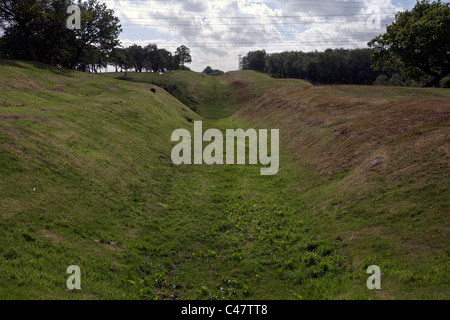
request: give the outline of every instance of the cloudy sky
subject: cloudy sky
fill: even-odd
[[[102,0],[120,18],[123,29],[121,40],[124,47],[134,44],[145,45],[153,43],[172,52],[179,46],[183,44],[190,48],[193,61],[189,67],[195,71],[202,71],[207,66],[225,71],[238,70],[239,55],[246,55],[249,51],[264,49],[269,53],[287,51],[322,51],[328,48],[363,48],[375,36],[385,31],[386,26],[393,22],[396,12],[410,9],[416,4],[414,0],[268,0],[112,0]]]

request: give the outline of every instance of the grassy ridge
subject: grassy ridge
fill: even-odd
[[[0,298],[129,299],[308,299],[448,298],[449,251],[447,222],[448,158],[442,158],[448,126],[448,94],[444,90],[394,89],[390,92],[366,87],[313,87],[299,80],[275,80],[254,72],[235,72],[216,78],[189,72],[158,74],[129,74],[129,82],[117,79],[117,73],[99,76],[59,70],[26,63],[2,63],[0,81],[0,199]],[[166,82],[163,87],[177,86],[181,100],[187,98],[203,117],[204,126],[218,129],[260,127],[281,129],[282,141],[280,173],[272,177],[259,176],[259,166],[173,166],[170,159],[172,130],[182,127],[192,130],[191,119],[202,119],[160,88],[151,85],[155,77]],[[369,291],[366,287],[366,267],[376,263],[383,269],[382,291]],[[74,263],[82,269],[82,291],[67,292],[65,269]],[[419,158],[409,157],[422,137],[426,138],[419,148],[423,154]]]
[[[364,268],[372,264],[380,266],[383,273],[384,286],[380,295],[384,298],[402,297],[411,298],[449,298],[449,257],[450,253],[448,209],[450,205],[449,194],[449,171],[450,91],[441,89],[419,89],[352,86],[325,86],[327,87],[283,88],[271,90],[256,99],[235,116],[263,127],[277,126],[281,130],[286,149],[291,151],[296,164],[310,169],[316,174],[315,181],[320,185],[324,186],[311,202],[324,234],[331,238],[338,236],[343,244],[342,253],[349,258],[352,264]],[[297,198],[302,198],[315,191],[301,181],[294,187],[298,192]]]
[[[151,86],[144,84],[137,85],[74,72],[68,72],[27,63],[2,63],[0,105],[0,166],[1,186],[0,222],[1,298],[26,298],[71,297],[64,289],[65,269],[72,264],[77,264],[84,269],[85,297],[100,298],[121,298],[120,281],[127,278],[124,272],[114,273],[120,267],[124,249],[140,233],[140,226],[152,212],[159,209],[158,201],[167,191],[171,176],[167,156],[170,152],[170,144],[167,139],[176,128],[189,125],[187,118],[196,118],[195,114],[159,88],[154,95],[150,90]]]
[[[211,76],[194,72],[184,71],[176,71],[162,74],[156,73],[128,73],[127,75],[114,73],[105,74],[105,76],[127,81],[146,83],[154,84],[164,88],[180,101],[187,105],[205,119],[222,119],[227,118],[238,111],[247,103],[267,90],[273,88],[289,86],[311,86],[308,82],[302,80],[290,79],[276,80],[265,74],[249,71],[230,72],[218,77]]]

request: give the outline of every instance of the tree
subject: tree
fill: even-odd
[[[308,79],[314,82],[317,82],[319,79],[319,63],[315,61],[310,61],[306,66],[306,68]]]
[[[12,1],[2,0],[0,4],[0,23],[4,33],[2,40],[2,54],[13,59],[21,59],[26,58],[31,60],[73,69],[78,68],[84,69],[86,62],[90,65],[98,64],[98,61],[86,61],[90,59],[106,61],[108,57],[119,43],[118,36],[122,30],[118,18],[114,16],[114,11],[107,9],[106,4],[101,4],[96,0],[89,0],[77,3],[81,8],[81,30],[70,30],[66,28],[67,10],[68,6],[74,2],[70,0],[16,0]],[[15,46],[19,50],[12,50]]]
[[[181,60],[180,62],[180,58],[176,53],[175,56],[174,54],[172,58],[171,69],[174,70],[179,70],[180,68]]]
[[[142,46],[134,44],[128,48],[128,54],[129,64],[133,66],[135,70],[135,72],[142,72],[142,71],[148,62],[147,55],[146,51]]]
[[[184,69],[184,65],[187,63],[191,63],[192,61],[192,59],[190,53],[190,49],[187,47],[183,45],[179,47],[178,47],[176,51],[176,56],[178,57],[181,64],[182,69]]]
[[[157,44],[150,44],[144,48],[147,56],[147,65],[146,67],[147,71],[159,72],[163,72],[167,69],[172,70],[172,54],[165,49],[158,49]]]
[[[158,56],[160,60],[159,60],[161,64],[160,65],[160,71],[164,72],[166,70],[172,71],[173,70],[172,61],[173,63],[173,58],[172,53],[165,49],[158,49]]]
[[[158,49],[156,44],[150,44],[143,48],[143,62],[146,70],[149,71],[154,71],[156,72],[159,67],[160,62],[159,61],[158,53]]]
[[[224,74],[224,72],[220,70],[216,69],[213,69],[209,66],[207,66],[202,73],[207,74],[205,75],[216,76],[220,76]]]
[[[97,0],[89,0],[81,4],[80,4],[82,15],[80,30],[74,30],[71,34],[70,41],[75,49],[70,66],[73,68],[76,64],[83,50],[91,46],[95,46],[99,50],[109,55],[120,42],[118,38],[122,31],[119,19],[114,16],[114,11],[107,8],[105,3],[100,4]]]
[[[359,49],[349,50],[347,59],[348,61],[347,67],[349,79],[349,83],[360,84],[373,84],[374,82],[381,73],[376,71],[371,68],[373,62],[371,56],[371,51],[368,47],[364,49]]]
[[[209,66],[207,66],[203,71],[202,73],[204,73],[208,75],[210,75],[213,71],[213,69]]]
[[[23,36],[23,42],[29,55],[29,58],[34,61],[38,61],[37,56],[32,44],[32,36],[33,32],[36,28],[37,21],[44,16],[44,2],[37,0],[28,1],[24,0],[17,0],[15,1],[0,1],[0,23],[3,29],[14,28],[19,31],[19,34]]]
[[[450,71],[450,4],[439,1],[431,3],[427,0],[422,0],[417,2],[414,8],[410,11],[401,12],[397,13],[395,22],[387,27],[387,32],[374,38],[368,45],[372,48],[372,58],[375,62],[374,66],[375,70],[383,70],[398,69],[404,77],[420,82],[427,81],[426,86],[436,86]]]
[[[257,51],[249,52],[245,58],[243,60],[243,66],[244,70],[253,70],[261,72],[265,72],[266,70],[266,51],[264,50],[259,50]]]
[[[116,72],[118,72],[120,67],[121,70],[127,69],[127,49],[121,48],[115,48],[110,56],[110,62],[114,65]]]

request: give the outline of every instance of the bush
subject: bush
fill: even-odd
[[[450,88],[450,77],[448,77],[444,78],[440,83],[440,86],[443,88]]]
[[[379,75],[376,80],[373,84],[373,85],[378,86],[388,86],[389,84],[389,80],[388,76],[384,75]]]
[[[378,86],[409,86],[408,82],[399,73],[395,73],[390,79],[387,75],[382,75],[378,76],[376,80],[373,84],[373,85]]]

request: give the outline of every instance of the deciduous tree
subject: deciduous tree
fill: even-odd
[[[444,77],[450,73],[450,4],[441,2],[440,0],[430,3],[429,0],[423,0],[417,2],[414,8],[397,14],[395,22],[387,27],[387,32],[374,38],[368,45],[373,49],[372,57],[375,63],[374,67],[379,70],[399,69],[404,77],[418,81],[426,81],[426,86],[433,86],[438,84]]]

